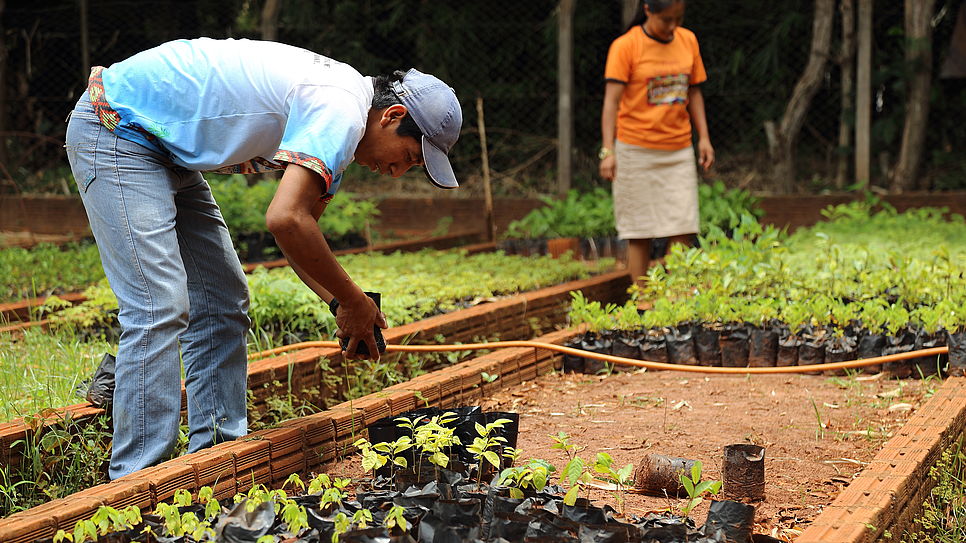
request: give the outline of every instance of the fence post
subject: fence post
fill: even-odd
[[[565,195],[572,185],[573,124],[573,16],[576,0],[560,0],[558,8],[558,131],[557,168],[558,194]]]
[[[856,100],[855,169],[855,179],[860,188],[868,188],[870,181],[870,139],[871,117],[871,71],[873,0],[858,0],[858,28]]]
[[[476,100],[476,107],[478,118],[478,127],[480,140],[483,183],[485,200],[485,213],[486,235],[489,241],[496,242],[496,234],[495,223],[493,213],[493,203],[486,137],[484,116],[483,99],[479,94]]]

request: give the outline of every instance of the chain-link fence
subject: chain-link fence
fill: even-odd
[[[287,0],[47,0],[33,5],[8,3],[2,14],[4,42],[0,57],[0,132],[6,145],[0,145],[0,193],[72,191],[62,145],[66,116],[86,82],[86,65],[107,65],[170,39],[199,36],[260,38],[266,32],[277,32],[276,39],[343,60],[370,76],[412,66],[441,77],[456,89],[464,108],[464,133],[454,152],[454,165],[467,193],[479,193],[482,162],[478,128],[477,99],[482,103],[495,194],[512,196],[554,192],[556,184],[558,0],[387,0],[381,1],[337,0],[305,1]],[[719,161],[714,175],[749,188],[769,188],[770,162],[763,123],[780,117],[808,56],[814,2],[807,0],[689,3],[685,26],[697,33],[710,80],[703,86],[712,140]],[[596,174],[604,64],[609,43],[624,31],[621,22],[624,0],[577,0],[574,16],[574,186],[601,185]],[[874,85],[875,99],[873,151],[885,169],[894,158],[903,125],[903,13],[902,2],[875,2]],[[841,157],[851,155],[837,140],[842,117],[839,69],[833,57],[827,65],[824,82],[811,103],[799,141],[799,176],[804,191],[831,187]],[[939,188],[961,188],[966,180],[957,177],[966,167],[954,158],[966,139],[959,122],[966,100],[962,85],[947,85],[936,79],[925,171]],[[946,53],[959,0],[937,0],[934,47],[937,61]],[[271,6],[278,5],[276,24],[265,26]]]

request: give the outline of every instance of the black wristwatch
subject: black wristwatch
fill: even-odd
[[[335,317],[339,306],[339,303],[337,299],[333,297],[327,304],[332,315]]]

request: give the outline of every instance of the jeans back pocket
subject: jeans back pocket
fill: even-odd
[[[97,145],[101,132],[104,128],[100,123],[96,115],[92,113],[74,109],[68,121],[65,149],[72,172],[79,189],[84,193],[96,177],[96,159]]]

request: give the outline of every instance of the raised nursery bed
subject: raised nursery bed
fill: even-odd
[[[458,233],[425,238],[381,244],[370,247],[363,247],[333,251],[337,255],[344,255],[371,252],[417,251],[424,249],[449,249],[462,246],[470,255],[477,252],[494,250],[495,244],[480,241],[482,237],[480,233]],[[0,326],[0,333],[15,331],[24,325],[11,324],[30,320],[34,309],[42,305],[48,297],[44,296],[14,302],[0,303]],[[269,261],[245,263],[243,267],[245,273],[250,273],[260,267],[269,269],[288,266],[287,258]],[[73,304],[78,304],[87,300],[81,292],[58,294],[58,297]]]
[[[765,447],[765,501],[756,503],[760,532],[772,531],[787,541],[801,526],[811,524],[797,541],[874,542],[886,529],[895,533],[912,514],[926,484],[924,467],[936,458],[936,451],[963,434],[966,385],[963,378],[908,382],[902,387],[888,380],[832,381],[822,376],[713,376],[648,371],[594,377],[578,374],[547,374],[562,366],[562,357],[544,349],[517,348],[500,350],[405,382],[316,414],[196,453],[0,520],[0,540],[24,543],[52,535],[58,529],[71,530],[78,519],[90,518],[100,505],[151,507],[170,499],[179,488],[194,492],[203,486],[213,487],[215,498],[223,500],[258,483],[278,487],[293,473],[325,472],[335,476],[363,476],[358,458],[347,458],[357,437],[369,435],[362,430],[378,420],[428,405],[446,408],[482,404],[487,411],[512,411],[520,414],[518,443],[525,457],[540,457],[562,466],[563,454],[551,449],[547,434],[565,431],[588,458],[601,451],[612,455],[616,465],[637,464],[649,452],[704,461],[705,479],[719,479],[722,446],[751,441]],[[682,507],[682,500],[626,495],[628,512],[638,514]],[[536,338],[542,342],[562,344],[577,333],[566,330]],[[599,503],[613,503],[612,491],[590,488],[590,497]],[[707,502],[691,514],[701,520],[707,509]],[[937,390],[926,400],[929,386]]]
[[[570,282],[502,299],[385,330],[384,337],[391,343],[429,342],[440,336],[449,342],[470,342],[480,337],[499,337],[503,339],[518,339],[531,337],[535,325],[550,328],[564,324],[571,291],[579,291],[589,298],[606,302],[622,299],[629,284],[626,274],[614,272],[583,280]],[[338,350],[314,348],[250,362],[248,381],[252,406],[256,411],[265,409],[269,399],[279,395],[291,395],[293,400],[320,405],[339,401],[339,391],[326,387],[320,368],[321,361],[336,375],[341,375],[342,358]],[[40,419],[21,420],[0,424],[0,461],[9,466],[21,462],[24,439],[33,429],[59,424],[66,418],[78,422],[103,414],[103,410],[84,403],[46,411]],[[182,389],[182,407],[186,406],[185,393]],[[283,383],[283,390],[278,390],[275,383]]]

